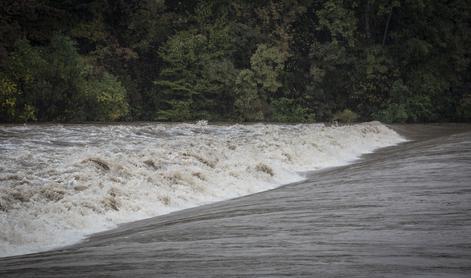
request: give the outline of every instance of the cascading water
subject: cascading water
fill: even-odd
[[[0,126],[0,256],[6,256],[41,251],[77,242],[88,234],[116,227],[117,224],[159,215],[182,209],[262,191],[303,179],[302,172],[347,164],[364,154],[379,148],[396,144],[405,140],[395,132],[377,121],[349,126],[327,127],[321,124],[277,125],[270,124],[236,125],[175,124],[91,125],[52,125]]]

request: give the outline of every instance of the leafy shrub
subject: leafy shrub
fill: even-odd
[[[240,72],[236,80],[236,99],[234,105],[242,120],[247,121],[259,121],[264,119],[263,106],[262,100],[257,90],[257,84],[254,77],[254,74],[251,70],[248,69],[240,71]]]
[[[128,105],[126,101],[126,91],[117,78],[110,74],[105,72],[100,76],[95,76],[91,81],[87,82],[85,92],[89,102],[88,107],[89,105],[88,114],[92,116],[91,120],[106,121],[115,121],[125,116],[128,111]]]
[[[402,103],[391,103],[381,110],[373,114],[373,118],[382,122],[389,123],[403,123],[409,121],[415,122],[422,121],[427,121],[433,118],[433,109],[430,98],[426,96],[412,96]]]
[[[276,122],[284,122],[288,123],[301,122],[315,122],[315,115],[308,109],[303,107],[296,103],[296,100],[292,99],[284,98],[278,98],[280,99],[273,100],[271,104],[273,109],[272,120]]]
[[[282,72],[284,67],[284,63],[286,59],[286,54],[282,50],[277,47],[270,47],[265,44],[259,44],[255,52],[251,57],[250,61],[251,65],[251,69],[254,73],[255,78],[257,82],[265,91],[273,93],[277,91],[282,85],[280,81],[279,82],[279,77]]]
[[[373,115],[373,119],[386,123],[392,123],[397,122],[402,123],[406,121],[408,117],[406,110],[404,105],[396,104],[391,104],[385,109],[381,110]]]
[[[0,120],[8,121],[14,118],[16,113],[16,103],[19,92],[15,83],[10,80],[4,76],[0,75]]]
[[[170,105],[171,109],[162,109],[157,112],[156,111],[155,120],[162,121],[184,121],[192,119],[191,106],[191,105],[190,101],[176,100],[169,100],[168,103]]]
[[[117,120],[125,115],[128,111],[126,99],[126,91],[117,78],[103,70],[97,71],[79,55],[74,42],[66,36],[56,35],[51,40],[50,45],[43,47],[34,47],[26,40],[18,41],[13,52],[9,56],[5,64],[5,75],[0,77],[1,96],[0,105],[5,106],[10,121],[26,121],[30,120],[51,121],[69,121],[98,120],[102,121]],[[0,120],[4,119],[6,115],[0,115]]]

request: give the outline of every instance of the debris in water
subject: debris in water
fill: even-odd
[[[83,161],[82,162],[82,163],[91,162],[95,163],[98,166],[103,170],[108,171],[110,170],[110,166],[104,161],[100,159],[96,158],[89,158],[91,159],[87,159]]]
[[[263,172],[271,176],[274,176],[274,173],[272,168],[265,164],[261,163],[260,163],[256,165],[255,169],[260,172]]]

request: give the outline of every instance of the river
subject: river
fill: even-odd
[[[50,162],[58,161],[56,177],[62,177],[64,181],[78,173],[91,176],[83,191],[74,189],[78,184],[54,185],[65,191],[58,200],[43,200],[36,204],[26,201],[11,201],[14,197],[4,198],[4,221],[12,227],[11,232],[2,234],[1,239],[8,242],[9,252],[17,245],[27,250],[26,236],[14,243],[9,235],[28,228],[29,218],[15,228],[12,224],[18,216],[33,212],[32,208],[48,207],[47,211],[54,221],[35,224],[59,236],[74,228],[54,230],[55,220],[65,216],[81,219],[72,205],[68,211],[60,208],[72,201],[83,200],[82,192],[91,191],[102,198],[107,196],[109,188],[101,192],[94,177],[120,187],[115,209],[109,208],[98,199],[101,209],[92,210],[91,216],[114,225],[128,221],[122,214],[145,218],[138,208],[135,215],[129,212],[135,196],[121,187],[129,186],[138,175],[120,176],[119,166],[132,170],[152,168],[163,163],[156,160],[172,148],[181,152],[172,161],[184,169],[193,166],[206,175],[220,178],[206,178],[199,186],[207,186],[201,191],[184,192],[188,184],[169,183],[169,208],[174,198],[188,199],[191,194],[211,194],[214,198],[195,198],[189,209],[182,205],[173,207],[175,212],[164,214],[165,200],[152,208],[154,213],[163,215],[122,225],[112,230],[99,226],[104,231],[71,246],[41,253],[0,259],[0,276],[5,277],[85,277],[94,276],[149,277],[217,277],[226,276],[271,277],[275,276],[318,277],[470,277],[471,266],[471,127],[466,125],[393,126],[398,133],[379,123],[367,123],[361,125],[342,127],[327,127],[315,125],[276,126],[266,125],[220,127],[178,126],[162,128],[167,133],[172,127],[179,132],[195,129],[194,134],[171,135],[172,140],[157,143],[163,151],[157,156],[150,153],[158,147],[143,145],[154,133],[133,147],[133,135],[119,139],[115,129],[104,139],[102,134],[85,136],[75,142],[82,146],[66,146],[63,157],[57,154],[57,143],[51,143]],[[22,194],[34,187],[32,199],[43,197],[41,180],[51,180],[50,163],[43,164],[44,172],[33,162],[33,176],[28,183],[19,183],[17,179],[3,179],[4,196],[13,196],[11,188],[23,188]],[[5,127],[3,153],[25,153],[26,146],[34,146],[33,136],[13,135],[12,127]],[[229,173],[237,170],[244,171],[225,188],[238,194],[220,193],[206,184],[222,185]],[[208,146],[207,138],[211,138],[209,149],[223,148],[221,152],[197,152],[191,147]],[[42,133],[40,142],[45,142],[44,133],[59,137],[68,132],[56,133],[38,127],[35,132]],[[51,249],[47,241],[35,240],[41,233],[32,233],[31,240],[38,246]],[[17,167],[21,160],[12,156],[9,164],[2,164],[3,170]],[[200,156],[185,164],[183,159],[189,151]],[[168,173],[170,167],[152,169],[153,174]],[[215,203],[213,201],[249,194],[251,190],[259,193]],[[213,168],[209,165],[207,153],[215,156]],[[152,203],[143,196],[136,204]],[[103,142],[78,142],[84,138]],[[118,150],[128,155],[112,157]],[[64,166],[64,157],[70,157],[69,165]],[[153,157],[153,166],[143,163]],[[296,182],[278,187],[290,180]],[[117,130],[130,129],[118,125]],[[21,152],[15,146],[23,144]],[[138,161],[145,164],[132,167]],[[104,154],[103,149],[113,150]]]

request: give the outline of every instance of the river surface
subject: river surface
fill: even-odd
[[[101,125],[52,125],[0,126],[0,228],[0,257],[44,251],[78,242],[87,235],[114,228],[119,224],[165,214],[174,211],[259,192],[304,179],[305,175],[301,172],[348,164],[363,154],[404,141],[400,135],[378,122],[364,123],[351,126],[328,127],[321,124],[283,125],[207,125],[204,121],[194,124],[160,124],[156,123]]]
[[[300,180],[275,189],[216,203],[208,204],[122,225],[117,228],[96,234],[77,244],[51,251],[14,257],[0,258],[0,277],[227,277],[278,277],[283,276],[306,277],[471,277],[471,126],[463,125],[392,126],[401,136],[379,123],[369,123],[352,127],[278,126],[237,127],[242,132],[236,134],[252,134],[255,130],[266,129],[258,135],[257,145],[247,136],[247,142],[236,147],[240,151],[251,148],[238,160],[253,166],[243,168],[250,180],[240,179],[240,184],[255,183],[264,184],[257,191],[273,188],[291,178]],[[102,180],[118,173],[110,161],[120,161],[120,165],[133,159],[116,160],[94,154],[92,162],[87,155],[71,161],[71,173],[102,173]],[[18,215],[18,211],[28,212],[27,201],[12,204],[4,201],[4,215]],[[67,204],[64,199],[79,199],[80,195],[64,186],[63,198],[52,202],[57,206]],[[307,162],[312,163],[310,169],[325,169],[295,177]],[[218,170],[220,158],[212,168],[196,158],[191,165]],[[225,145],[229,151],[242,138],[229,136]],[[283,154],[271,155],[281,149],[285,153],[292,148],[291,159],[282,160]],[[120,198],[115,214],[125,209],[126,199]],[[18,188],[18,184],[10,180],[2,185],[6,188]],[[31,178],[26,188],[36,181],[38,187],[45,186],[36,178]],[[266,152],[254,152],[254,146],[265,146]],[[266,143],[273,130],[277,130],[272,143]],[[174,194],[169,196],[182,196],[177,185]],[[51,215],[61,215],[62,211],[50,210]],[[303,149],[296,149],[297,144],[302,145],[304,139],[306,143]],[[226,162],[235,161],[233,156],[227,155]],[[16,218],[10,217],[6,223],[10,226]],[[317,154],[317,160],[309,161],[309,157]],[[196,136],[192,141],[196,143],[203,137]],[[41,205],[51,206],[50,201],[43,201]],[[289,136],[296,130],[298,139]],[[1,166],[6,170],[14,162]],[[35,169],[36,176],[41,177],[41,172]],[[13,149],[14,143],[3,148]],[[4,241],[12,240],[3,234]],[[355,161],[363,153],[370,153]],[[95,213],[109,213],[104,209]],[[300,156],[302,160],[297,161],[294,155]],[[217,145],[219,138],[211,142]],[[262,165],[269,166],[273,173]],[[239,191],[241,196],[248,191]],[[109,218],[113,224],[113,213]],[[139,161],[149,158],[142,156]],[[404,142],[406,136],[410,141]]]

